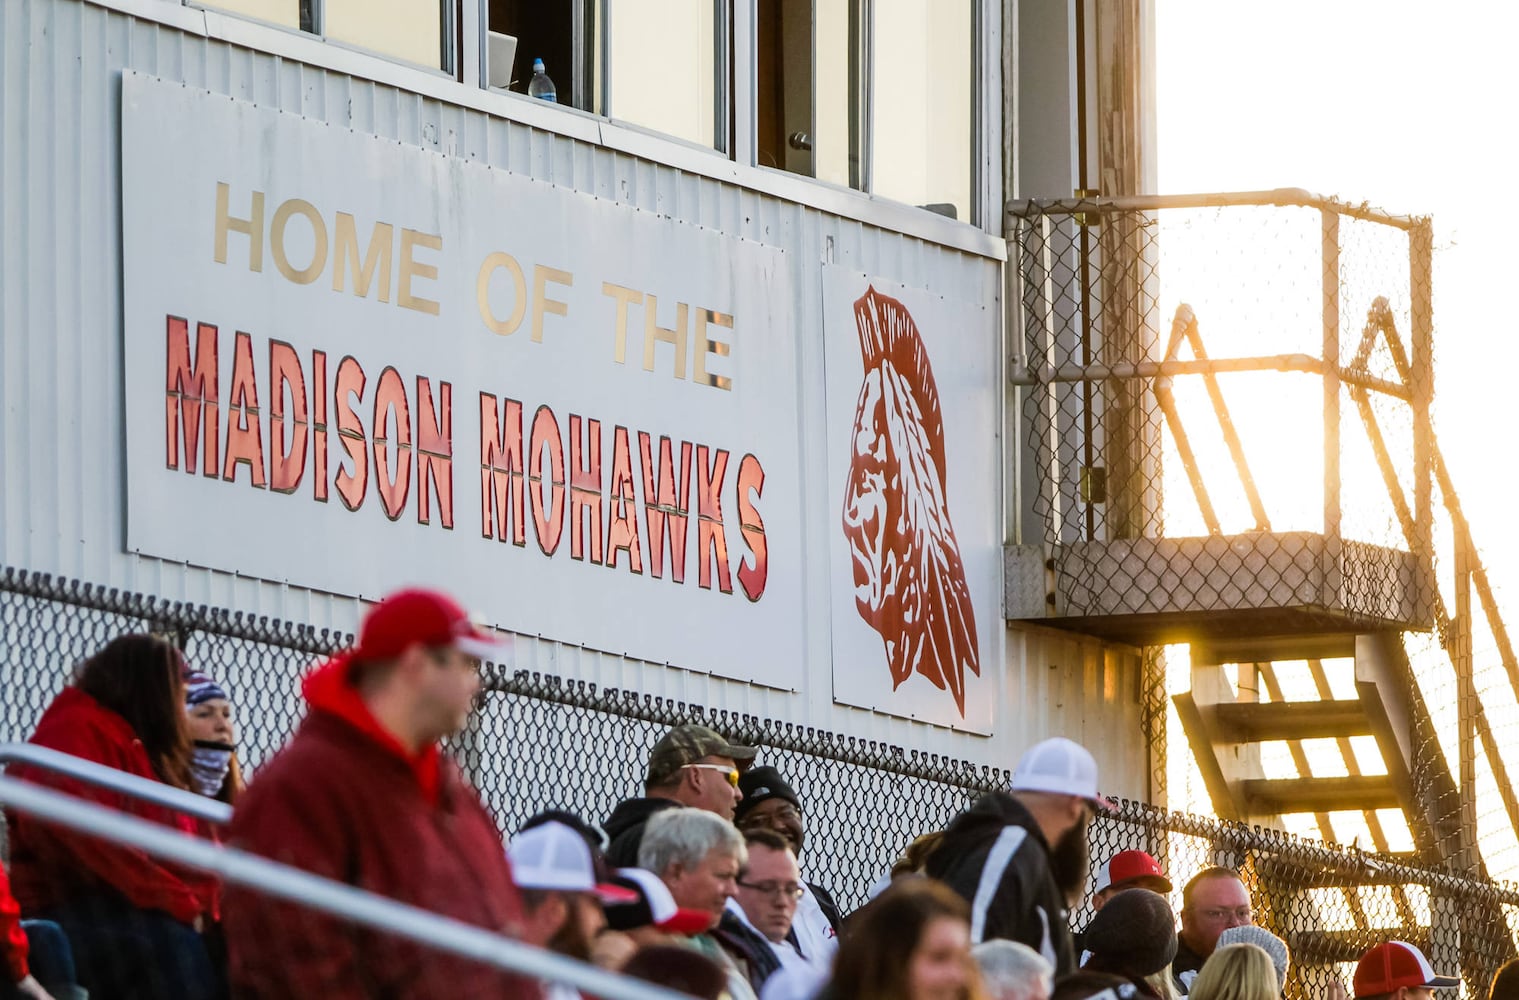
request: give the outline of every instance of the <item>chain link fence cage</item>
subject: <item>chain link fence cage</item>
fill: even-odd
[[[1404,219],[1307,198],[1237,196],[1232,203],[1200,205],[1163,199],[1025,203],[1008,216],[1022,309],[1012,343],[1011,375],[1021,394],[1023,539],[1046,564],[1043,594],[1030,594],[1022,616],[1079,622],[1083,631],[1135,641],[1186,630],[1187,635],[1429,628],[1432,620],[1429,406],[1432,388],[1428,221]]]
[[[534,812],[551,807],[570,809],[600,821],[620,799],[638,794],[647,751],[670,725],[695,721],[762,748],[761,761],[775,765],[798,789],[808,827],[802,865],[808,878],[832,890],[847,913],[864,902],[868,888],[917,835],[942,828],[977,795],[1009,784],[1007,771],[812,729],[487,665],[479,710],[452,749],[508,834]],[[1176,882],[1175,905],[1188,875],[1212,863],[1238,867],[1252,893],[1258,921],[1286,939],[1295,956],[1286,994],[1291,999],[1322,997],[1331,979],[1349,983],[1351,965],[1362,950],[1390,937],[1419,943],[1439,970],[1461,970],[1468,997],[1482,994],[1496,967],[1513,955],[1519,890],[1442,866],[1403,863],[1403,858],[1340,848],[1235,823],[1173,813],[1140,803],[1124,803],[1117,813],[1097,819],[1089,834],[1094,868],[1119,850],[1141,848],[1158,857]],[[193,664],[224,680],[232,692],[239,724],[238,751],[252,774],[282,745],[299,721],[298,680],[314,660],[351,642],[351,637],[224,609],[178,603],[10,569],[0,572],[0,622],[6,639],[0,659],[0,680],[7,690],[0,741],[24,740],[77,664],[121,632],[148,631],[176,637]],[[1083,927],[1092,914],[1086,906],[1071,915],[1074,928]]]
[[[1352,957],[1370,929],[1397,926],[1475,984],[1472,968],[1512,949],[1513,912],[1508,903],[1451,911],[1452,899],[1428,881],[1384,866],[1411,863],[1485,882],[1519,874],[1519,812],[1506,760],[1519,714],[1519,665],[1434,432],[1432,243],[1429,219],[1397,216],[1292,190],[1248,194],[1026,202],[1010,207],[1006,222],[1017,316],[1009,333],[1010,379],[1016,389],[1018,542],[1008,550],[1008,615],[1144,647],[1146,730],[1158,751],[1152,785],[1160,799],[1374,851],[1383,874],[1358,876],[1325,860],[1320,870],[1247,837],[1228,859],[1251,872],[1264,922],[1296,936],[1305,968],[1289,993]],[[1452,924],[1490,937],[1453,946],[1441,937]],[[1183,733],[1192,753],[1165,759],[1172,732]]]

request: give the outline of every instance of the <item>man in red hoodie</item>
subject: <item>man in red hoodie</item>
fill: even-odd
[[[439,752],[437,742],[463,728],[480,687],[479,660],[500,651],[451,599],[439,593],[409,589],[387,597],[364,618],[356,648],[319,665],[302,683],[310,712],[288,745],[259,772],[237,804],[228,839],[233,845],[297,867],[485,928],[516,935],[523,912],[497,825],[451,759]],[[233,987],[237,996],[353,998],[386,997],[537,996],[536,987],[475,964],[270,899],[256,892],[228,889],[224,907]]]

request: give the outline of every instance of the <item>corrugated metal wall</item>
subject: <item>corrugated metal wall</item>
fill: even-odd
[[[121,380],[120,75],[130,69],[523,174],[788,250],[796,266],[797,330],[821,328],[820,261],[829,260],[967,301],[1001,303],[1000,262],[499,116],[541,121],[544,111],[473,91],[467,104],[500,103],[493,114],[212,37],[220,17],[186,10],[164,0],[121,0],[108,6],[73,0],[8,0],[0,6],[0,170],[0,408],[0,563],[315,625],[352,630],[360,610],[354,601],[124,553],[124,475]],[[521,667],[1008,767],[1020,748],[1051,732],[1083,737],[1101,754],[1114,793],[1143,796],[1146,766],[1139,725],[1137,658],[1130,653],[1039,629],[1008,630],[996,735],[987,740],[833,705],[826,623],[817,623],[809,636],[808,690],[782,693],[551,642],[519,641],[516,660]],[[823,372],[801,373],[803,426],[824,423]],[[805,483],[817,495],[827,467],[820,436],[803,456]],[[262,29],[251,37],[276,39],[279,51],[320,54],[319,43]],[[826,551],[823,519],[812,515],[805,527],[807,550]],[[567,116],[567,131],[594,136],[595,124]],[[826,568],[818,561],[808,585],[826,593]],[[343,51],[343,66],[365,58]],[[453,85],[431,79],[430,93]]]

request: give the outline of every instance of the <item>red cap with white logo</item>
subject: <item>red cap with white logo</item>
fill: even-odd
[[[1401,988],[1452,988],[1460,986],[1460,979],[1453,977],[1436,975],[1424,954],[1414,945],[1399,941],[1389,941],[1372,948],[1361,957],[1355,971],[1353,983],[1355,998],[1378,996],[1391,993]]]

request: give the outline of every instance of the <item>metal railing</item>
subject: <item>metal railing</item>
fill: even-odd
[[[609,972],[468,924],[231,848],[184,836],[181,832],[9,776],[0,776],[0,801],[6,808],[110,843],[137,849],[177,865],[217,875],[223,882],[378,931],[508,973],[563,983],[608,1000],[680,1000],[681,994]],[[93,769],[79,768],[81,775]]]
[[[231,821],[232,809],[226,803],[58,751],[32,744],[14,743],[0,744],[0,765],[19,764],[71,778],[84,783],[168,808],[221,827]]]

